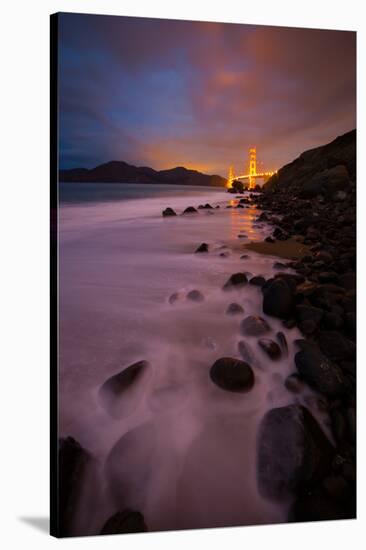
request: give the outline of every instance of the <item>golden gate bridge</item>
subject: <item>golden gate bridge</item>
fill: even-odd
[[[257,172],[257,164],[256,147],[251,147],[249,150],[249,173],[241,175],[235,175],[233,166],[230,166],[228,175],[227,186],[229,188],[231,188],[234,180],[248,180],[249,185],[249,189],[253,189],[255,187],[257,179],[262,179],[266,181],[273,175],[278,171],[263,171]]]

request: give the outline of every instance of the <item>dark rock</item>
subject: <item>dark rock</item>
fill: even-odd
[[[150,364],[146,361],[142,360],[133,364],[106,380],[99,390],[99,398],[101,404],[113,418],[119,418],[123,416],[129,406],[133,408],[134,406],[142,396],[144,387],[140,384],[142,377],[150,371]]]
[[[238,349],[240,354],[244,360],[245,361],[249,363],[252,363],[253,359],[253,354],[251,349],[248,343],[242,340],[238,342]]]
[[[300,375],[311,387],[327,396],[334,397],[341,395],[345,389],[345,379],[341,369],[336,364],[331,362],[314,344],[306,344],[300,352],[296,353],[295,358],[296,367]]]
[[[229,315],[235,315],[244,313],[244,311],[243,307],[239,304],[235,303],[231,303],[228,307],[226,311],[226,314]]]
[[[340,409],[333,408],[330,412],[332,432],[337,443],[342,444],[346,438],[347,432],[347,425],[346,420]]]
[[[162,214],[164,217],[175,216],[176,216],[176,213],[172,208],[168,207],[164,210],[163,210]]]
[[[289,356],[288,355],[288,346],[286,338],[283,332],[281,331],[279,332],[277,332],[276,336],[277,340],[279,343],[282,351],[285,357]]]
[[[332,498],[336,500],[343,501],[349,497],[350,493],[350,486],[343,477],[339,475],[338,476],[332,475],[327,477],[323,481],[323,486],[327,494]]]
[[[338,278],[340,286],[349,290],[352,290],[356,288],[356,274],[353,272],[349,272],[339,276]]]
[[[194,207],[190,206],[186,208],[183,212],[183,214],[189,214],[198,213],[198,212]]]
[[[259,336],[263,335],[267,333],[271,330],[267,322],[262,318],[258,316],[248,316],[241,322],[240,327],[241,332],[243,335],[254,336]]]
[[[323,521],[341,519],[345,519],[347,516],[341,506],[332,498],[327,495],[321,494],[310,494],[299,497],[293,504],[289,514],[289,520],[297,522],[312,521]]]
[[[170,304],[174,304],[179,298],[179,294],[178,293],[174,293],[169,297],[168,301]]]
[[[217,360],[210,369],[210,376],[212,381],[221,388],[233,392],[247,392],[254,386],[254,376],[253,371],[249,364],[243,361],[234,358],[224,357]]]
[[[285,269],[287,266],[284,264],[280,262],[276,262],[273,264],[273,268],[276,269]]]
[[[328,271],[330,272],[322,272],[318,274],[318,279],[320,283],[335,283],[335,285],[338,281],[338,274],[332,271]]]
[[[276,242],[275,241],[272,237],[269,236],[265,238],[265,242],[272,243]]]
[[[356,351],[356,347],[354,343],[350,340],[343,336],[341,332],[337,331],[321,331],[319,334],[319,345],[323,353],[332,359],[336,360],[336,361],[344,359],[354,359]]]
[[[248,259],[250,256],[247,254],[245,254],[241,256],[240,259]]]
[[[304,383],[301,379],[299,375],[297,373],[293,373],[286,378],[285,382],[285,386],[290,392],[295,393],[300,393],[304,388]]]
[[[117,512],[107,520],[100,532],[101,536],[102,535],[145,532],[148,531],[144,519],[143,515],[139,512],[128,509],[126,509],[121,512]]]
[[[59,440],[59,449],[58,454],[59,458],[58,469],[58,508],[59,512],[58,517],[58,535],[61,537],[73,536],[73,524],[80,501],[80,497],[86,469],[92,458],[90,454],[72,437],[68,437]]]
[[[267,338],[263,338],[258,340],[258,344],[265,353],[273,360],[279,359],[281,356],[281,350],[278,344],[272,340]]]
[[[281,279],[276,279],[263,289],[263,312],[268,315],[285,319],[290,317],[292,315],[294,307],[294,297],[293,293],[287,284]]]
[[[236,273],[232,275],[231,276],[225,284],[223,288],[224,290],[230,289],[234,287],[239,288],[246,285],[248,281],[247,276],[243,273]]]
[[[199,291],[195,289],[187,293],[186,298],[189,300],[197,302],[201,302],[204,301],[204,297],[202,293]]]
[[[323,316],[323,310],[319,308],[313,306],[303,305],[296,305],[296,317],[300,330],[305,334],[310,334],[314,332],[320,323]]]
[[[252,285],[262,287],[265,283],[266,281],[264,277],[260,276],[255,276],[251,278],[249,282]]]
[[[289,320],[284,320],[282,323],[285,328],[290,329],[294,328],[296,326],[296,322],[295,319],[287,319]]]
[[[333,448],[316,421],[306,407],[298,405],[290,405],[270,410],[266,413],[261,423],[259,430],[257,449],[257,476],[259,490],[262,495],[269,498],[278,499],[285,497],[295,491],[310,486],[315,482],[323,477],[330,465],[333,453]]]
[[[195,251],[195,253],[207,253],[208,251],[208,244],[206,243],[201,243],[201,244]]]

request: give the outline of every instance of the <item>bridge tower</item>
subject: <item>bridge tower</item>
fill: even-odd
[[[257,173],[256,149],[256,148],[257,147],[253,147],[249,149],[249,189],[251,189],[255,187],[255,177],[254,177]]]
[[[235,179],[233,166],[230,166],[229,169],[227,183],[227,187],[230,188],[232,187],[232,184],[234,180]]]

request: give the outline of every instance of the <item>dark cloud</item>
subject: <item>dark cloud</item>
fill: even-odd
[[[356,38],[353,32],[175,21],[120,17],[62,14],[60,20],[60,106],[61,140],[60,160],[62,166],[91,166],[110,159],[122,159],[133,163],[150,165],[156,168],[184,165],[225,175],[229,164],[233,163],[239,170],[244,164],[248,147],[256,144],[260,156],[268,168],[278,167],[291,160],[305,149],[325,142],[355,127],[356,59]]]

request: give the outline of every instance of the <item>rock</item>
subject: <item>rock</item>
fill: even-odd
[[[208,251],[208,244],[206,243],[202,243],[195,251],[195,253],[207,253]]]
[[[168,207],[167,208],[163,210],[162,214],[164,217],[175,216],[176,216],[176,213],[172,208]]]
[[[323,521],[341,519],[345,519],[347,516],[337,502],[329,496],[325,494],[308,494],[300,497],[295,501],[290,510],[289,515],[289,521],[301,522],[308,521]]]
[[[179,298],[179,294],[178,293],[174,293],[169,297],[168,301],[170,304],[174,304]]]
[[[288,355],[288,347],[286,338],[283,332],[281,331],[279,332],[277,332],[276,335],[277,340],[279,343],[284,356],[287,357]]]
[[[260,424],[257,445],[257,478],[259,491],[265,498],[280,499],[287,496],[293,492],[310,486],[322,477],[327,472],[331,462],[333,453],[333,448],[314,418],[306,408],[300,405],[291,405],[283,407],[272,409],[266,413]]]
[[[258,340],[258,344],[261,349],[273,360],[279,359],[281,356],[281,350],[278,344],[272,340],[267,338],[263,338]]]
[[[251,363],[253,362],[253,354],[251,349],[248,343],[242,340],[241,339],[238,343],[238,348],[239,352],[242,357],[246,362]]]
[[[272,243],[276,242],[275,241],[272,237],[269,236],[265,238],[265,242]]]
[[[240,259],[242,259],[242,260],[250,258],[251,257],[247,254],[245,254],[241,256]]]
[[[224,357],[217,360],[210,369],[210,376],[212,381],[221,388],[233,392],[247,392],[254,386],[254,374],[252,369],[248,363],[234,358]]]
[[[204,297],[202,293],[199,291],[195,289],[187,293],[186,298],[189,300],[196,302],[200,302],[204,301]]]
[[[228,307],[226,311],[226,314],[229,315],[235,315],[244,313],[244,311],[243,307],[239,304],[235,303],[231,303]]]
[[[299,375],[297,373],[293,373],[286,378],[285,382],[285,386],[290,392],[295,393],[300,393],[304,388],[304,383],[301,379]]]
[[[294,307],[294,297],[293,293],[287,284],[281,279],[274,279],[270,284],[263,289],[263,312],[268,315],[284,319],[288,318],[292,315]]]
[[[262,318],[258,316],[248,316],[241,322],[240,327],[241,332],[243,335],[254,336],[259,336],[263,335],[267,333],[271,330],[267,322]]]
[[[58,536],[64,537],[73,535],[73,524],[80,501],[83,483],[87,467],[93,457],[72,437],[59,439],[58,464],[58,491],[57,495],[58,501]]]
[[[128,509],[126,509],[121,512],[117,512],[107,520],[100,532],[101,535],[119,534],[128,533],[146,532],[148,530],[145,523],[143,515],[139,512]]]
[[[198,213],[198,212],[194,207],[190,206],[186,208],[183,212],[183,214],[189,214]]]
[[[242,287],[246,285],[248,281],[247,276],[243,273],[236,273],[232,275],[231,276],[225,284],[223,288],[225,290],[233,288],[233,287],[238,288]]]
[[[323,486],[326,492],[330,497],[340,501],[343,501],[349,497],[350,493],[350,488],[343,476],[337,475],[333,475],[326,477],[323,481]]]
[[[330,413],[332,432],[334,437],[337,443],[340,444],[344,443],[346,437],[347,431],[347,425],[346,420],[340,409],[334,408],[330,411]]]
[[[318,274],[318,279],[320,283],[333,283],[337,284],[338,280],[338,274],[333,271],[329,271],[325,272],[322,272]]]
[[[343,394],[345,390],[345,378],[339,366],[332,362],[324,355],[321,352],[317,346],[311,343],[302,345],[302,350],[295,354],[295,364],[300,375],[311,387],[329,397],[335,397]]]
[[[338,277],[338,281],[340,285],[348,290],[352,290],[356,288],[356,274],[353,272],[350,272],[343,274]]]
[[[313,306],[303,305],[296,305],[296,317],[300,330],[305,334],[310,334],[315,331],[319,324],[323,316],[323,310],[319,308]]]
[[[262,287],[265,283],[266,281],[264,277],[260,276],[255,276],[251,278],[249,282],[252,285]]]
[[[321,331],[319,334],[319,344],[320,348],[325,355],[337,361],[341,360],[352,359],[355,357],[356,351],[356,345],[350,340],[343,336],[341,332],[337,331]]]
[[[129,366],[118,373],[112,376],[103,383],[99,390],[98,396],[102,406],[112,417],[117,419],[132,413],[143,396],[145,389],[144,384],[141,383],[143,378],[149,374],[151,369],[150,365],[146,360],[141,360]]]

